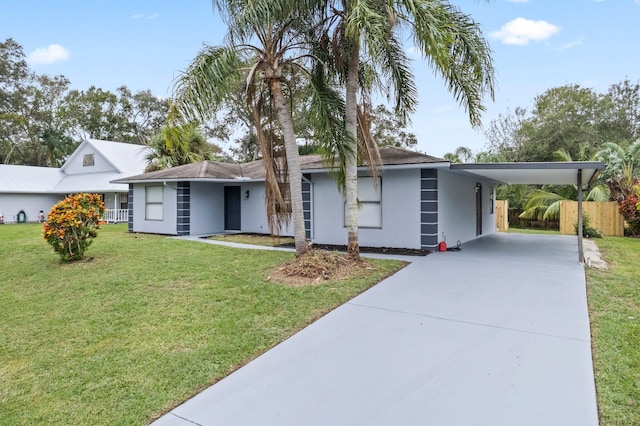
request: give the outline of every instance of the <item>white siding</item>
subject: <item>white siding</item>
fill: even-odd
[[[47,194],[0,194],[0,212],[4,217],[4,223],[11,223],[15,222],[19,211],[24,210],[28,222],[37,222],[40,209],[44,212],[46,216],[53,206],[63,199],[64,196],[55,194],[51,195]]]
[[[382,197],[382,227],[378,229],[360,228],[359,233],[359,242],[361,246],[406,248],[420,248],[420,170],[396,170],[383,172],[381,185]],[[336,182],[331,176],[315,174],[311,176],[313,184],[314,242],[324,244],[346,245],[347,239],[347,232],[344,226],[344,200],[337,188]]]
[[[69,164],[65,164],[64,173],[69,175],[76,174],[117,171],[94,147],[89,144],[85,144],[77,153]],[[83,160],[85,155],[92,154],[94,155],[94,166],[83,166]]]
[[[145,186],[158,184],[134,184],[134,190],[133,211],[134,219],[133,232],[152,233],[172,235],[177,235],[177,192],[175,183],[163,184],[163,212],[163,216],[162,220],[145,220]]]
[[[442,233],[445,233],[448,246],[453,246],[458,240],[463,243],[477,238],[476,233],[476,222],[475,189],[476,182],[482,183],[482,195],[483,223],[482,236],[495,232],[495,214],[490,213],[491,204],[490,199],[490,183],[481,181],[475,178],[453,174],[441,169],[438,173],[438,228],[439,232],[438,241],[442,241]]]

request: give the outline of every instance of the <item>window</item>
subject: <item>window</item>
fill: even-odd
[[[85,154],[83,158],[83,167],[92,166],[94,166],[95,162],[94,158],[94,154]]]
[[[121,193],[119,194],[120,202],[120,209],[124,209],[124,210],[128,209],[128,194],[126,193]]]
[[[145,186],[145,220],[163,220],[163,186]]]
[[[359,228],[382,228],[381,188],[381,180],[379,177],[375,179],[370,177],[358,177],[358,200],[359,204],[358,223]],[[346,217],[346,202],[345,204],[345,219]]]

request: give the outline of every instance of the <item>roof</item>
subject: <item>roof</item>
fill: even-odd
[[[111,181],[130,175],[141,173],[146,165],[146,154],[148,147],[140,145],[89,139],[79,145],[61,168],[54,168],[0,164],[0,193],[54,193],[65,194],[81,192],[126,192],[128,188],[125,184],[112,183]],[[112,165],[116,171],[96,173],[92,172],[68,175],[63,171],[72,163],[86,145],[90,145]]]
[[[256,180],[265,180],[265,174],[262,160],[258,160],[247,163],[230,163],[206,161],[174,167],[167,169],[137,175],[112,181],[116,183],[128,183],[144,181],[208,180],[213,181]],[[448,163],[446,160],[401,148],[388,146],[379,148],[383,167],[437,163]],[[300,156],[300,164],[302,172],[321,172],[329,170],[321,155]]]
[[[98,152],[117,170],[125,176],[133,174],[140,173],[146,166],[146,154],[149,149],[147,146],[134,144],[100,140],[94,139],[88,139],[82,142],[61,168],[62,173],[67,168],[80,153],[86,145],[90,145]]]
[[[46,193],[50,189],[52,185],[58,182],[62,176],[59,168],[40,167],[16,165],[0,165],[0,192],[5,193]]]
[[[451,172],[468,175],[474,175],[486,180],[491,180],[498,184],[577,184],[579,170],[582,174],[582,180],[583,184],[591,183],[605,167],[604,162],[523,162],[521,163],[484,163],[462,164],[451,164],[450,168]]]

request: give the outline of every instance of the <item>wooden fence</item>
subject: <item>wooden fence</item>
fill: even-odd
[[[603,236],[624,236],[624,220],[622,216],[619,212],[618,202],[583,202],[583,214],[589,218],[589,226],[599,230]],[[560,212],[560,232],[563,234],[575,234],[575,227],[578,217],[578,203],[575,201],[561,201]]]
[[[624,220],[621,214],[620,215],[617,202],[583,202],[583,214],[589,217],[589,226],[597,229],[601,232],[603,236],[624,236]],[[575,230],[574,226],[577,222],[577,201],[561,201],[560,212],[560,233],[570,235],[575,235]],[[495,200],[496,227],[498,231],[505,231],[509,229],[509,207],[508,200]]]
[[[496,227],[498,231],[502,231],[503,232],[509,229],[509,200],[496,200],[495,203]]]

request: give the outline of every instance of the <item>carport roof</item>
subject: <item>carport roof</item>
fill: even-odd
[[[585,185],[591,183],[605,167],[604,162],[520,162],[518,163],[485,163],[451,164],[450,171],[454,173],[466,175],[473,175],[483,179],[493,181],[497,184],[578,184],[578,172],[582,170],[582,181]]]

